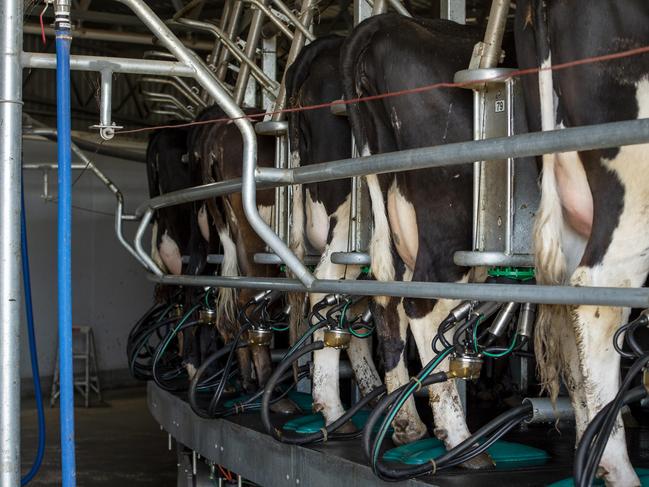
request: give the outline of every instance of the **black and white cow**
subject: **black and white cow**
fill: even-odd
[[[331,253],[348,251],[351,196],[351,182],[347,180],[303,185],[294,188],[291,244],[296,255],[303,257],[308,246],[322,256],[314,272],[315,276],[322,279],[356,279],[360,273],[360,267],[335,264],[331,262]],[[306,106],[328,102],[341,98],[342,86],[340,80],[339,58],[343,37],[329,36],[317,40],[305,47],[286,73],[286,84],[290,107]],[[288,117],[291,147],[291,166],[295,167],[351,157],[352,148],[351,129],[346,117],[336,116],[327,109],[291,112]],[[339,391],[339,369],[340,349],[325,348],[314,353],[313,385],[314,411],[322,412],[327,424],[337,420],[344,412]],[[347,353],[362,395],[382,384],[373,363],[368,340],[352,337]],[[324,294],[309,294],[310,307],[323,298]],[[293,305],[293,313],[301,313],[301,306]],[[322,339],[323,331],[318,331],[315,338]]]
[[[205,257],[208,252],[208,242],[202,237],[199,229],[198,210],[202,203],[188,203],[160,209],[154,216],[151,249],[152,259],[165,272],[176,275],[183,273],[197,275],[210,270],[205,264]],[[147,171],[150,198],[167,193],[198,185],[197,174],[187,160],[188,137],[192,131],[182,127],[163,129],[155,132],[150,138],[147,148]],[[190,378],[213,343],[209,332],[205,330],[192,330],[179,336],[181,354]],[[176,286],[158,286],[156,290],[156,300],[167,300],[176,290]],[[193,288],[184,288],[184,305],[189,306],[195,299],[197,290]],[[182,255],[190,255],[189,264],[183,264]]]
[[[374,222],[371,244],[372,272],[377,281],[402,280],[445,282],[466,282],[472,277],[469,269],[456,266],[452,258],[456,251],[471,248],[473,171],[471,164],[367,177]],[[341,56],[344,94],[347,99],[397,91],[452,80],[456,71],[468,68],[474,46],[481,38],[481,29],[442,20],[429,21],[386,14],[368,19],[358,26],[344,44]],[[443,89],[348,105],[348,111],[357,144],[365,155],[472,140],[472,95],[469,90]],[[374,316],[387,369],[386,386],[390,392],[408,381],[409,375],[403,359],[408,324],[416,343],[422,364],[426,364],[434,357],[431,343],[440,323],[459,302],[445,299],[434,300],[376,297]],[[428,388],[435,422],[434,434],[450,449],[465,440],[469,435],[456,385],[451,381]],[[394,423],[394,440],[399,443],[414,441],[427,433],[412,400],[400,411]],[[473,460],[467,467],[476,468],[490,465],[489,457],[483,456]],[[446,367],[446,361],[440,365],[440,371]]]
[[[147,173],[150,197],[154,197],[170,192],[186,188],[191,186],[189,168],[182,160],[187,151],[187,128],[167,128],[154,132],[150,138],[147,148]],[[163,270],[171,274],[180,275],[183,269],[182,255],[188,255],[191,230],[190,225],[192,209],[192,204],[184,204],[173,207],[163,208],[154,215],[151,247],[153,260]]]
[[[641,287],[649,272],[649,253],[647,249],[649,216],[649,145],[636,145],[598,150],[547,155],[543,157],[542,196],[534,233],[537,275],[537,281],[544,284],[567,284],[583,286]],[[537,323],[536,350],[542,377],[555,398],[561,377],[567,386],[575,410],[578,440],[589,422],[605,404],[612,400],[619,387],[619,356],[611,345],[614,332],[629,316],[629,309],[601,306],[543,306]],[[548,67],[560,63],[649,45],[649,3],[644,0],[545,0],[518,0],[516,16],[517,54],[521,68]],[[544,130],[649,117],[649,55],[645,55],[601,63],[588,64],[554,72],[548,70],[523,78],[530,130]],[[622,423],[619,419],[600,462],[600,472],[608,485],[639,486],[639,481],[629,462]]]

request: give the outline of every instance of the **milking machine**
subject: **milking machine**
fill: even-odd
[[[275,291],[263,291],[252,298],[238,313],[239,331],[231,342],[205,359],[191,381],[188,393],[189,402],[193,410],[201,417],[210,418],[223,417],[257,410],[261,407],[260,398],[265,390],[261,389],[251,395],[245,395],[225,403],[223,407],[219,407],[222,401],[227,381],[235,376],[237,372],[234,368],[234,357],[236,349],[243,347],[270,347],[274,332],[283,332],[288,330],[287,322],[290,311],[289,305],[273,311],[283,294]],[[269,401],[272,405],[289,395],[299,380],[306,376],[307,369],[300,368],[292,384],[283,388],[274,388],[278,394]],[[220,359],[227,356],[226,363],[221,369],[214,371],[214,364]],[[294,378],[292,373],[286,373],[275,384],[282,384]],[[208,407],[204,409],[199,398],[199,394],[209,398]],[[207,378],[208,371],[213,372]]]
[[[385,393],[385,385],[376,388],[347,410],[345,414],[329,425],[323,425],[317,432],[304,434],[295,432],[286,427],[279,428],[272,423],[269,406],[276,386],[300,359],[318,350],[328,347],[342,350],[347,349],[353,336],[360,338],[368,338],[374,331],[371,312],[367,309],[350,319],[348,312],[364,298],[335,294],[331,294],[324,297],[314,305],[307,318],[308,329],[287,352],[267,382],[262,398],[261,411],[262,421],[267,432],[281,442],[292,444],[306,444],[326,441],[330,439],[353,439],[361,435],[360,431],[348,433],[335,433],[338,429],[353,419],[355,415]],[[315,332],[324,329],[323,338],[309,343],[309,339],[313,336]]]
[[[456,379],[471,380],[479,378],[484,357],[499,359],[517,353],[530,338],[534,319],[534,306],[525,304],[521,307],[516,303],[501,304],[494,302],[484,302],[466,301],[454,308],[439,326],[438,331],[431,344],[435,357],[410,382],[383,398],[373,410],[363,431],[363,448],[375,473],[384,480],[395,481],[437,472],[466,462],[486,451],[508,432],[522,422],[533,418],[533,403],[527,400],[517,407],[499,416],[481,428],[469,438],[447,452],[441,441],[434,439],[421,440],[422,448],[408,445],[389,451],[381,458],[381,447],[390,425],[403,405],[417,391],[429,385]],[[546,458],[544,452],[518,445],[516,446],[525,450],[527,460],[534,454],[541,460]],[[434,372],[445,357],[449,358],[448,372]],[[493,342],[500,337],[507,337],[509,345],[505,347],[492,346]],[[492,318],[491,324],[480,332],[480,327]],[[492,454],[496,463],[500,460],[497,455]],[[452,331],[452,340],[446,338]]]

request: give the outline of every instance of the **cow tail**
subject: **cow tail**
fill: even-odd
[[[229,227],[226,222],[222,211],[217,205],[216,200],[208,200],[207,205],[209,211],[212,217],[222,247],[223,255],[223,260],[220,269],[220,276],[234,277],[239,275],[238,260],[236,246],[232,238]],[[237,294],[235,288],[220,287],[216,297],[217,327],[226,341],[233,337],[237,330],[236,301]]]
[[[537,283],[545,285],[563,285],[568,281],[567,260],[563,247],[562,237],[564,225],[562,207],[555,174],[556,160],[554,154],[545,154],[543,158],[541,182],[542,195],[534,226],[534,245]],[[559,392],[561,372],[560,330],[557,330],[557,325],[561,326],[567,322],[567,307],[560,305],[540,305],[535,330],[535,349],[537,364],[542,386],[550,393],[551,398],[555,400]],[[554,92],[551,71],[546,70],[539,73],[539,95],[541,111],[541,124],[543,130],[551,130],[555,128]],[[541,63],[551,64],[550,52],[542,2],[532,2],[531,14],[535,17],[534,22],[537,58]]]
[[[381,17],[373,17],[359,25],[343,44],[340,58],[342,74],[342,82],[345,100],[350,100],[368,95],[369,87],[364,85],[366,78],[363,71],[364,67],[364,57],[368,48],[372,45],[374,37],[381,27],[382,23]],[[373,228],[370,244],[371,265],[373,277],[380,281],[387,281],[394,280],[394,265],[392,251],[391,235],[384,195],[377,175],[368,175],[366,178],[372,206]],[[347,112],[353,132],[355,143],[362,156],[370,155],[367,133],[368,128],[365,124],[365,117],[362,116],[360,103],[349,103],[347,107]],[[376,300],[379,304],[384,305],[387,298],[378,296]]]
[[[291,222],[290,244],[291,250],[302,262],[306,253],[305,238],[304,189],[301,185],[295,185],[292,189],[292,199]],[[297,340],[306,330],[306,323],[304,317],[304,305],[306,298],[306,294],[299,292],[293,292],[288,294],[288,301],[291,310],[289,320],[289,335],[290,343],[294,344]],[[299,152],[294,149],[291,155],[291,167],[295,168],[300,166],[300,161]]]
[[[362,85],[363,74],[362,69],[362,59],[367,49],[372,43],[372,38],[378,31],[380,27],[380,18],[373,17],[360,24],[345,41],[342,46],[340,56],[340,61],[344,99],[351,100],[365,95]],[[356,146],[360,149],[367,146],[367,139],[359,103],[349,103],[346,107],[349,120],[351,124]]]

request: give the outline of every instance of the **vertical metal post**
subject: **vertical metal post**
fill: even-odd
[[[70,0],[56,0],[55,5],[56,56],[57,60],[56,81],[57,91],[57,130],[59,202],[58,207],[58,240],[57,244],[58,296],[60,383],[60,406],[62,483],[63,487],[74,487],[76,483],[74,424],[74,390],[72,340],[71,223],[71,119],[70,96],[70,45],[72,39],[70,17]]]
[[[231,10],[227,26],[226,34],[229,39],[234,40],[237,33],[239,22],[243,8],[242,0],[234,0],[234,4]],[[228,49],[221,49],[216,65],[217,69],[216,73],[218,78],[221,80],[225,79],[227,73],[228,63],[231,54]]]
[[[263,71],[270,79],[275,80],[277,76],[277,37],[276,35],[269,38],[263,38],[262,67]],[[267,111],[271,110],[274,100],[274,99],[265,88],[262,92],[262,108]]]
[[[510,0],[493,0],[491,6],[489,19],[484,39],[484,49],[479,68],[489,68],[497,66],[499,62],[502,49],[502,41],[506,25],[506,22],[510,6]]]
[[[2,486],[20,486],[20,324],[22,303],[20,281],[20,208],[22,129],[22,74],[20,57],[22,48],[23,0],[3,0],[0,4],[0,107],[0,203],[0,453],[0,479]]]
[[[295,60],[306,43],[306,37],[301,30],[296,29],[292,43],[287,57],[286,66],[284,73],[284,78],[288,68]],[[303,0],[300,15],[300,21],[306,28],[310,27],[313,19],[314,9],[316,3],[315,0]],[[278,92],[275,102],[274,111],[285,109],[286,99],[286,91],[285,80],[283,79]],[[277,121],[284,120],[285,113],[276,113],[272,116],[272,120]]]
[[[263,24],[264,18],[264,14],[262,10],[256,9],[253,13],[251,21],[244,51],[246,57],[256,62],[256,53]],[[250,67],[243,62],[240,66],[235,87],[233,93],[234,100],[237,105],[241,105],[248,85],[248,80],[250,73]],[[268,4],[268,0],[261,0],[264,5]]]

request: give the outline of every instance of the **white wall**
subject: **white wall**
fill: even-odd
[[[142,268],[119,243],[113,230],[115,198],[90,171],[85,171],[73,187],[73,206],[107,214],[94,213],[73,208],[72,250],[73,300],[73,324],[93,326],[99,357],[99,367],[110,382],[124,382],[127,365],[125,353],[127,335],[133,323],[152,304],[153,286],[146,278]],[[35,320],[41,372],[41,376],[52,376],[57,340],[57,294],[56,275],[57,205],[55,201],[46,201],[42,198],[43,188],[42,171],[24,171],[28,238]],[[148,196],[145,164],[96,155],[87,152],[88,156],[123,191],[126,211],[131,212]],[[56,145],[49,142],[24,140],[24,163],[56,162]],[[26,333],[22,334],[21,377],[31,377]],[[57,199],[57,172],[51,171],[49,189],[50,195]],[[131,238],[135,230],[135,223],[125,222],[125,234]],[[82,173],[73,170],[72,182]]]

